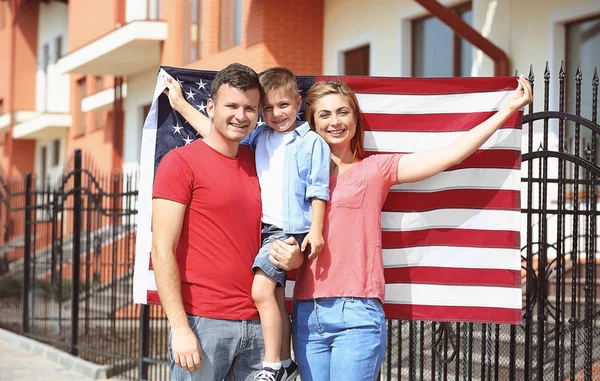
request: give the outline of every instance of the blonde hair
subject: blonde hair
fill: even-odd
[[[315,113],[316,115],[315,103],[320,99],[331,94],[338,94],[348,102],[354,114],[356,122],[356,131],[350,142],[351,146],[351,150],[354,156],[361,159],[365,159],[364,142],[364,123],[358,101],[355,94],[345,83],[335,80],[329,80],[315,83],[308,91],[306,96],[307,112],[307,118],[311,129],[315,130]]]
[[[297,98],[299,95],[296,78],[291,70],[281,67],[274,67],[264,71],[259,74],[259,79],[264,91],[264,96],[270,92],[282,88],[289,91],[292,91]]]

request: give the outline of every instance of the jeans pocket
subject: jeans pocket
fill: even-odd
[[[378,329],[381,330],[383,325],[385,324],[385,317],[382,305],[378,299],[366,298],[362,299],[358,299],[359,302]]]
[[[187,319],[188,319],[188,323],[192,331],[197,335],[197,330],[198,326],[200,323],[201,317],[199,316],[194,315],[186,313]]]

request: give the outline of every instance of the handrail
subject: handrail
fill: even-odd
[[[471,26],[436,0],[414,0],[430,12],[434,16],[445,24],[460,36],[476,47],[480,49],[494,61],[494,76],[509,76],[509,60],[507,54],[500,48],[494,44]]]

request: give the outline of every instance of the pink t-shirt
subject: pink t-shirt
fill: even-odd
[[[330,201],[327,205],[323,232],[325,241],[324,248],[315,260],[306,261],[298,271],[294,293],[294,299],[303,300],[324,297],[350,297],[377,298],[384,302],[385,285],[382,254],[381,223],[381,211],[390,188],[397,183],[397,170],[400,154],[381,154],[370,156],[337,177],[330,177]]]

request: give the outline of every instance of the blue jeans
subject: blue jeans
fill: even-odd
[[[277,287],[285,287],[286,279],[286,272],[276,266],[269,260],[270,250],[273,242],[277,240],[281,240],[283,241],[289,237],[293,237],[300,246],[307,233],[289,234],[284,232],[279,228],[273,225],[263,223],[263,226],[261,234],[262,244],[253,264],[252,269],[254,272],[258,267],[268,276],[277,282]]]
[[[348,381],[376,381],[385,354],[387,335],[384,312],[380,300],[346,297],[322,298],[311,300],[293,301],[292,326],[293,346],[302,381]]]
[[[203,359],[200,370],[190,372],[179,367],[174,362],[172,350],[172,337],[169,333],[169,343],[170,367],[173,381],[252,381],[255,371],[262,369],[262,361],[264,354],[264,342],[259,319],[249,321],[212,319],[188,314],[188,323],[198,339],[202,350]]]

